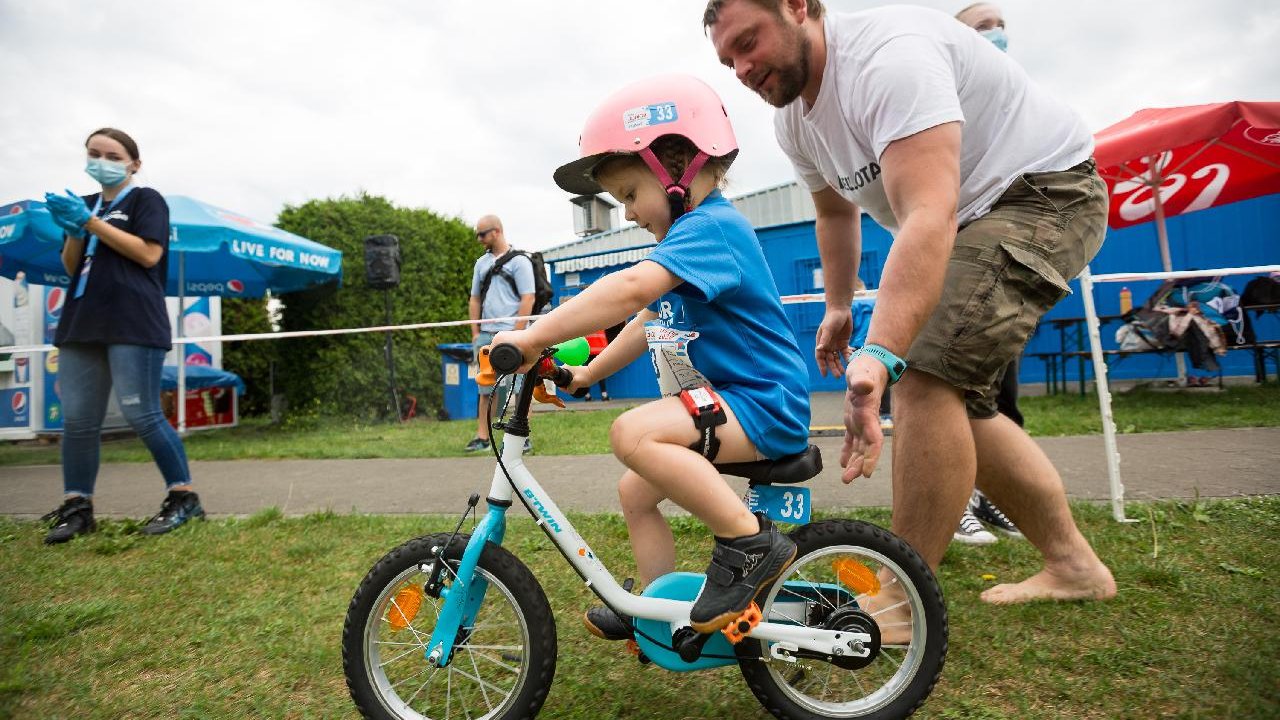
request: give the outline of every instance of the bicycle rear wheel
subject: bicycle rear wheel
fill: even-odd
[[[909,716],[925,701],[941,673],[947,649],[947,617],[941,590],[930,568],[909,545],[888,531],[863,521],[833,520],[809,524],[790,534],[799,547],[796,560],[769,590],[760,608],[769,621],[870,634],[870,657],[798,657],[794,663],[772,657],[764,643],[748,637],[736,647],[743,677],[764,707],[781,720],[825,720],[833,718],[857,718],[863,720],[893,720]]]
[[[533,717],[540,709],[552,684],[556,662],[556,631],[549,603],[533,575],[519,560],[498,545],[486,545],[476,569],[476,579],[488,582],[487,594],[473,623],[461,629],[448,666],[436,668],[426,662],[425,650],[444,602],[422,592],[435,562],[435,548],[449,540],[448,533],[413,539],[388,553],[367,574],[352,597],[343,631],[343,659],[348,688],[359,711],[370,720],[420,720],[461,717],[494,720]],[[444,554],[446,565],[442,577],[448,587],[469,537],[459,534]]]

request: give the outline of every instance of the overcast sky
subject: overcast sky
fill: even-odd
[[[729,177],[731,196],[793,180],[793,171],[772,140],[771,110],[719,64],[699,25],[703,3],[696,0],[501,2],[278,0],[187,2],[152,0],[0,0],[0,202],[42,197],[45,190],[96,190],[83,171],[84,136],[101,125],[122,128],[138,141],[145,166],[139,179],[164,193],[189,195],[272,223],[283,205],[367,191],[404,206],[423,207],[473,223],[482,213],[497,212],[516,246],[537,250],[573,240],[569,198],[550,181],[553,168],[575,156],[577,135],[592,105],[622,83],[662,72],[686,72],[710,81],[725,100],[743,150]],[[1280,3],[1274,0],[1008,0],[1003,3],[1013,56],[1041,83],[1076,107],[1096,131],[1142,108],[1245,99],[1280,101]],[[838,0],[827,3],[833,11],[852,11],[884,3],[867,0]],[[953,13],[968,1],[930,1],[916,3]]]

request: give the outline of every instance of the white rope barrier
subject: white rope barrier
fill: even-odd
[[[1093,283],[1148,280],[1183,279],[1193,278],[1218,277],[1229,275],[1254,274],[1266,274],[1280,272],[1280,265],[1257,266],[1220,269],[1141,273],[1142,272],[1122,273],[1116,273],[1093,275],[1091,279]]]
[[[174,345],[203,344],[214,342],[233,342],[310,337],[397,331],[403,331],[462,326],[501,321],[529,320],[536,321],[541,315],[534,315],[472,320],[440,321],[398,325],[393,325],[353,328],[255,333],[176,337],[171,340]],[[20,345],[0,347],[0,353],[14,353],[47,352],[54,349],[54,345],[43,344],[39,345]],[[801,294],[780,297],[783,305],[825,301],[823,294]],[[877,290],[855,291],[855,298],[875,298]]]

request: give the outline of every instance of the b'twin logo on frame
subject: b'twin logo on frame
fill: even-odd
[[[523,492],[532,502],[538,511],[540,515],[551,528],[557,533],[562,532],[562,528],[546,508],[530,489],[525,489]]]

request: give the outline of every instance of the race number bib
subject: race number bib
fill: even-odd
[[[799,524],[808,524],[810,517],[810,489],[789,485],[777,486],[771,485],[751,486],[745,498],[746,505],[751,512],[760,512],[776,522]]]
[[[645,324],[645,331],[651,359],[661,394],[665,396],[678,394],[682,389],[691,389],[710,385],[709,381],[693,367],[689,355],[689,344],[699,337],[699,333],[668,327],[659,321],[651,321]]]

